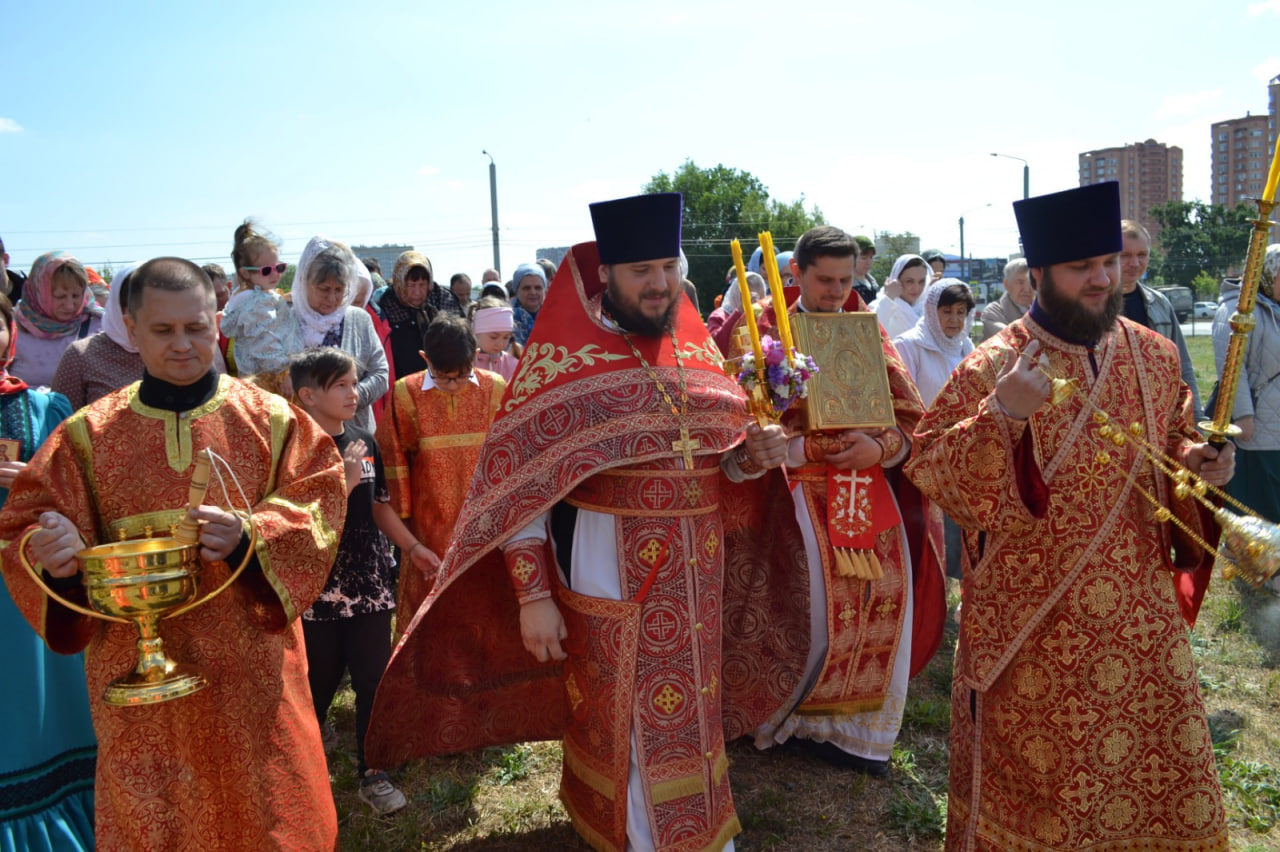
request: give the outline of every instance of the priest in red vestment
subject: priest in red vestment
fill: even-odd
[[[801,541],[780,466],[787,446],[782,428],[751,423],[741,391],[724,373],[721,357],[679,284],[680,195],[667,192],[591,205],[597,243],[579,244],[566,257],[481,452],[475,476],[434,590],[409,627],[380,686],[367,745],[371,760],[388,765],[419,755],[449,753],[503,742],[564,737],[562,798],[578,832],[596,849],[718,850],[730,846],[739,826],[729,789],[724,739],[748,732],[779,707],[797,686],[807,648],[807,584]]]
[[[95,797],[97,842],[102,849],[331,849],[336,843],[336,816],[318,727],[310,696],[299,616],[324,586],[346,512],[341,460],[325,432],[279,398],[211,370],[217,337],[213,286],[198,266],[176,258],[158,258],[133,272],[127,326],[145,366],[144,378],[74,413],[54,432],[17,479],[0,516],[4,579],[18,608],[55,652],[85,652],[92,717],[99,744]],[[192,694],[159,703],[112,707],[100,699],[109,683],[133,669],[138,655],[136,627],[84,617],[47,597],[24,571],[17,552],[28,532],[27,556],[56,592],[84,606],[77,551],[87,546],[164,532],[183,520],[196,454],[207,448],[226,459],[252,509],[252,522],[243,521],[240,491],[228,481],[229,505],[215,483],[193,518],[200,523],[201,591],[215,589],[247,554],[249,567],[225,593],[187,613],[161,621],[159,630],[169,657],[200,669],[209,685]]]
[[[963,529],[970,564],[963,579],[963,613],[953,681],[947,844],[949,850],[1112,849],[1227,850],[1228,837],[1212,746],[1187,632],[1213,558],[1169,523],[1161,523],[1143,491],[1212,544],[1218,537],[1206,513],[1174,493],[1169,481],[1142,452],[1111,442],[1093,405],[1214,484],[1226,484],[1235,466],[1230,444],[1221,454],[1195,433],[1191,393],[1181,380],[1178,352],[1167,339],[1120,316],[1120,197],[1114,181],[1020,201],[1013,205],[1038,296],[1027,314],[988,339],[959,366],[917,428],[907,472]],[[1075,393],[1053,405],[1050,377],[1076,382]]]

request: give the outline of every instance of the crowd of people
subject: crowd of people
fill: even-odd
[[[1005,267],[1004,293],[975,319],[975,296],[930,252],[897,257],[883,285],[870,274],[874,242],[827,225],[810,229],[782,254],[750,257],[746,305],[735,273],[705,320],[692,297],[681,247],[682,198],[664,192],[591,204],[595,240],[575,245],[561,262],[522,262],[504,285],[496,269],[439,282],[427,256],[407,250],[386,279],[341,242],[317,234],[306,243],[286,293],[280,242],[253,220],[234,229],[230,270],[166,256],[122,268],[108,282],[64,251],[41,254],[26,277],[7,269],[0,304],[0,537],[7,594],[0,603],[9,684],[0,762],[0,849],[333,848],[338,834],[326,755],[338,742],[328,714],[344,673],[354,689],[358,796],[380,815],[407,807],[394,770],[414,758],[537,739],[563,740],[561,798],[578,833],[596,849],[731,849],[738,830],[725,741],[745,736],[758,748],[798,747],[842,769],[885,778],[911,680],[938,650],[946,617],[946,574],[960,580],[963,602],[952,690],[948,849],[1228,848],[1224,808],[1188,636],[1211,570],[1217,531],[1198,505],[1170,487],[1143,453],[1110,443],[1093,412],[1101,407],[1212,484],[1230,488],[1263,515],[1280,521],[1280,345],[1275,297],[1280,244],[1266,251],[1256,330],[1234,405],[1240,447],[1205,444],[1194,425],[1204,412],[1184,339],[1166,299],[1143,282],[1152,240],[1139,223],[1121,220],[1115,183],[1022,200],[1014,205],[1025,254]],[[239,574],[228,592],[160,624],[167,653],[202,670],[207,686],[171,700],[121,705],[102,696],[137,660],[135,627],[89,618],[80,550],[176,527],[196,523],[203,589]],[[886,427],[816,429],[799,408],[761,420],[734,378],[750,322],[772,337],[797,316],[848,313],[870,316],[889,391]],[[198,454],[208,448],[235,479],[196,508],[185,505]],[[1227,281],[1214,332],[1221,367],[1237,281]],[[1054,380],[1074,380],[1083,399],[1054,400]],[[774,303],[767,281],[777,269],[786,304]],[[1146,494],[1185,526],[1160,523]]]

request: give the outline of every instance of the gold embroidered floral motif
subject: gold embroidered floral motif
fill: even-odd
[[[702,486],[697,480],[684,482],[682,494],[686,503],[689,507],[694,507],[698,505],[702,498],[704,493]]]
[[[648,543],[642,548],[638,552],[639,557],[652,567],[662,553],[662,545],[655,539],[650,539]]]
[[[684,700],[683,696],[669,684],[663,686],[663,688],[654,699],[654,704],[660,709],[669,715],[673,713]]]
[[[1132,823],[1137,813],[1137,808],[1132,800],[1121,797],[1110,802],[1102,809],[1101,820],[1105,826],[1114,831],[1122,829]]]
[[[838,615],[839,620],[843,623],[844,627],[849,627],[852,621],[855,616],[855,612],[850,602],[846,601],[843,608]]]
[[[574,674],[571,673],[566,680],[565,686],[572,710],[576,711],[582,703],[584,699],[581,691],[576,681]]]
[[[519,556],[511,570],[512,575],[522,584],[526,583],[536,570],[536,565],[524,556]]]
[[[1018,669],[1014,681],[1015,689],[1020,696],[1032,700],[1038,699],[1048,691],[1049,680],[1039,668],[1032,666],[1025,666]]]
[[[1205,746],[1205,729],[1194,720],[1187,718],[1179,725],[1173,739],[1176,746],[1186,754],[1191,755],[1199,753]]]
[[[1213,800],[1206,793],[1198,792],[1183,801],[1179,809],[1179,815],[1184,823],[1199,828],[1208,823],[1213,816],[1215,808]]]
[[[505,411],[510,411],[545,385],[562,375],[576,372],[586,366],[594,366],[597,361],[605,362],[622,360],[630,356],[609,352],[597,344],[589,344],[571,354],[567,348],[548,343],[534,343],[526,349],[520,368],[514,377],[510,388],[511,394],[505,406]]]
[[[1082,598],[1082,603],[1089,614],[1095,617],[1102,617],[1108,615],[1116,608],[1120,598],[1119,590],[1115,584],[1109,580],[1101,580],[1090,585],[1085,589]]]
[[[1023,745],[1022,756],[1032,768],[1039,772],[1044,773],[1057,765],[1056,749],[1051,741],[1045,739],[1038,734],[1034,739],[1028,741]]]
[[[705,542],[705,547],[708,557],[714,557],[718,549],[720,542],[718,536],[713,529],[708,536]]]
[[[1093,675],[1093,681],[1095,686],[1099,691],[1109,695],[1114,693],[1122,687],[1129,673],[1129,668],[1120,657],[1108,657],[1095,664]]]
[[[1131,752],[1133,745],[1133,738],[1128,732],[1121,730],[1115,730],[1106,736],[1102,742],[1102,758],[1105,763],[1113,766],[1119,764]]]

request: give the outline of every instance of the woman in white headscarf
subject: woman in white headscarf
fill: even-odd
[[[961,360],[975,348],[969,335],[972,324],[972,312],[976,303],[969,288],[957,278],[945,278],[928,286],[919,300],[923,313],[913,328],[895,338],[893,342],[912,377],[926,406],[930,405]]]
[[[357,366],[359,403],[353,426],[374,433],[376,426],[370,405],[385,394],[389,387],[387,358],[369,314],[361,307],[353,304],[359,285],[361,264],[346,246],[322,236],[315,236],[306,245],[296,269],[290,318],[296,325],[303,347],[332,346],[341,348],[355,359]],[[283,390],[291,396],[292,388],[286,384]]]
[[[922,308],[922,316],[913,328],[894,339],[893,343],[916,384],[925,405],[930,406],[951,374],[967,354],[974,349],[970,334],[975,300],[967,285],[955,278],[944,278],[928,286],[918,301]],[[945,553],[947,576],[959,579],[962,575],[960,554],[962,546],[961,529],[948,517],[944,516]]]
[[[890,338],[895,338],[912,328],[923,314],[922,293],[932,274],[930,267],[921,255],[910,254],[900,256],[893,265],[890,275],[883,289],[868,309],[875,312]]]

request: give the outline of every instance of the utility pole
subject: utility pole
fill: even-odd
[[[490,159],[489,172],[489,178],[491,202],[492,237],[493,247],[493,268],[500,272],[501,268],[500,262],[498,211],[496,183],[496,167],[493,157],[485,149],[481,152]]]

